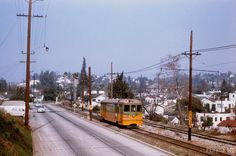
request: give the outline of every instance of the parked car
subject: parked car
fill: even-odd
[[[36,103],[35,106],[38,107],[42,107],[43,105],[39,103]]]
[[[1,95],[0,96],[0,100],[5,100],[5,101],[10,99],[5,97]]]
[[[39,107],[37,110],[38,113],[44,113],[46,111],[45,107],[41,106],[43,107]]]

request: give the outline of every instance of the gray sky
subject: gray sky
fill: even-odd
[[[113,61],[115,72],[131,71],[146,67],[157,63],[170,54],[175,55],[183,52],[189,49],[189,41],[190,31],[193,30],[193,49],[198,49],[236,44],[236,0],[174,0],[134,0],[46,0],[42,1],[34,2],[33,7],[34,14],[43,15],[47,15],[47,20],[38,18],[33,18],[32,23],[32,50],[37,53],[31,57],[38,63],[32,64],[31,69],[35,72],[39,72],[42,70],[52,70],[62,73],[66,71],[75,72],[80,72],[82,64],[82,58],[85,57],[87,61],[87,66],[90,65],[94,74],[102,75],[109,72],[110,62]],[[25,64],[20,64],[19,61],[24,60],[26,56],[21,54],[21,50],[26,51],[27,18],[23,17],[16,17],[16,13],[23,13],[27,14],[27,4],[25,0],[0,0],[0,72],[0,76],[10,81],[21,81],[25,79]],[[195,58],[193,64],[194,68],[203,67],[202,69],[236,72],[236,49],[205,53]],[[136,73],[130,76],[142,76],[154,77],[158,69]],[[181,61],[182,68],[187,68],[188,59],[186,58]],[[51,49],[47,53],[43,46],[45,43]],[[210,66],[216,64],[222,65]]]

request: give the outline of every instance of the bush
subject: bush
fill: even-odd
[[[94,108],[93,106],[93,112],[97,113],[98,112],[100,111],[100,108],[97,104]]]
[[[24,125],[22,118],[12,117],[10,114],[0,111],[0,156],[14,156],[12,155],[21,156],[32,156],[33,154],[32,149],[32,145],[31,130],[27,129]]]
[[[154,121],[166,123],[169,122],[161,115],[157,114],[153,114],[149,116],[149,119]]]

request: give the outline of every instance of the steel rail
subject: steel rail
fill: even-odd
[[[208,148],[200,146],[183,141],[175,139],[165,136],[161,135],[148,131],[140,129],[132,129],[132,131],[140,134],[150,138],[152,139],[159,140],[172,144],[177,146],[191,150],[199,153],[211,156],[230,156],[230,154],[227,154],[220,151],[214,150],[216,151],[210,150]]]
[[[200,138],[209,140],[213,141],[217,141],[217,142],[226,144],[236,146],[236,142],[226,139],[223,139],[212,136],[202,134],[194,132],[192,132],[192,136],[194,136]],[[187,131],[185,130],[183,130],[176,128],[160,125],[157,124],[153,122],[144,121],[144,125],[148,125],[149,126],[163,129],[168,130],[175,132],[176,132],[180,133],[185,134],[187,135]]]

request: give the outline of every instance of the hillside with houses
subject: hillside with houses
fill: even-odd
[[[201,73],[193,75],[193,126],[199,129],[206,130],[217,129],[222,133],[230,132],[236,128],[235,123],[236,118],[235,114],[236,100],[236,74],[230,72],[226,73],[208,74]],[[127,77],[124,76],[124,81],[129,86],[129,90],[133,92],[134,98],[143,100],[143,110],[145,118],[174,125],[187,125],[188,87],[188,75],[179,72],[177,76],[161,74],[157,74],[156,78],[150,79],[141,76],[137,78]],[[54,72],[45,71],[34,75],[30,83],[31,87],[31,97],[34,102],[39,102],[50,100],[56,101],[58,103],[63,103],[64,101],[71,106],[75,103],[79,107],[81,107],[82,97],[81,98],[82,93],[81,74],[65,73],[61,75]],[[92,75],[92,106],[99,108],[102,100],[109,98],[110,90],[110,76],[108,75],[96,76],[98,75]],[[10,99],[14,97],[19,97],[24,95],[22,90],[16,88],[24,88],[25,84],[24,82],[16,84],[12,85],[8,82],[9,87],[1,88],[1,99],[6,98]],[[89,97],[88,90],[88,86],[84,85],[84,98],[85,108],[88,107]],[[2,80],[1,83],[6,82]],[[112,79],[115,80],[116,76]],[[1,86],[5,86],[3,83]]]

